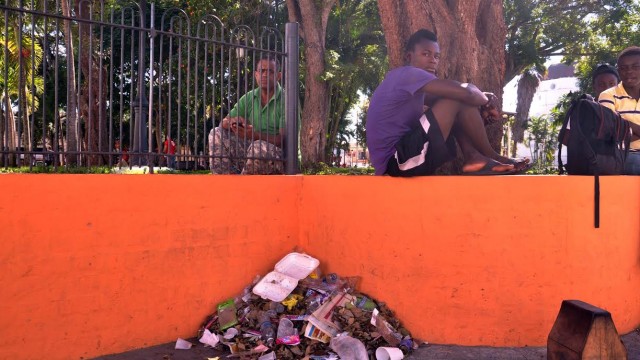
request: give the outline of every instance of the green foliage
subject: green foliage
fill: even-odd
[[[60,166],[62,167],[44,166],[36,166],[32,167],[1,168],[0,169],[0,174],[22,173],[37,174],[108,174],[113,173],[113,169],[105,166],[89,167],[68,167]]]
[[[592,93],[592,72],[599,64],[606,63],[611,65],[615,65],[618,53],[628,46],[640,44],[640,2],[635,2],[624,8],[613,9],[615,15],[598,17],[594,17],[589,21],[589,25],[586,30],[590,39],[587,42],[576,47],[576,54],[588,54],[588,56],[571,55],[566,57],[566,62],[577,62],[576,71],[576,75],[579,79],[579,84],[580,90],[584,93]]]
[[[583,94],[580,92],[569,92],[569,93],[561,97],[556,105],[551,112],[551,118],[555,126],[560,127],[565,119],[568,111],[572,103],[579,98]]]
[[[344,168],[340,167],[333,167],[321,162],[315,165],[315,167],[306,169],[303,172],[304,175],[373,175],[375,170],[371,167],[363,168],[348,167]]]
[[[557,148],[559,127],[553,120],[545,116],[539,117],[532,117],[528,123],[528,145],[530,149],[534,166],[529,172],[531,174],[553,174],[557,173],[557,168],[554,161]]]
[[[546,58],[555,53],[561,52],[572,54],[579,54],[602,33],[612,33],[615,28],[618,35],[628,34],[632,27],[632,22],[627,26],[615,26],[638,4],[631,0],[503,0],[505,22],[507,26],[507,39],[506,46],[507,62],[506,81],[530,66],[542,68]],[[622,37],[628,40],[628,35]]]
[[[329,83],[330,93],[330,102],[327,141],[325,152],[327,159],[334,149],[348,149],[349,138],[355,136],[359,144],[363,147],[365,138],[360,130],[356,129],[355,135],[349,129],[352,122],[349,118],[349,112],[359,100],[360,94],[369,95],[381,81],[388,66],[386,56],[386,49],[384,35],[381,28],[377,6],[377,2],[373,0],[355,0],[347,2],[341,2],[334,7],[329,19],[327,30],[326,53],[326,69],[321,78]],[[360,110],[358,122],[359,126],[364,123],[364,112]]]

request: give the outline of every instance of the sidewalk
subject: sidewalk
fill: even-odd
[[[404,359],[413,360],[539,360],[546,359],[546,347],[506,348],[480,347],[470,347],[450,345],[427,345],[421,347]],[[174,350],[174,342],[119,354],[109,355],[96,358],[96,360],[205,360],[219,356],[223,360],[228,354],[198,345],[189,350]],[[640,359],[640,332],[636,330],[621,337],[627,349],[628,360],[635,360]],[[195,344],[195,339],[189,339]]]

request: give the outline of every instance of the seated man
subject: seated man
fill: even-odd
[[[638,101],[640,97],[640,47],[633,46],[627,48],[620,53],[617,60],[617,67],[621,81],[617,86],[607,89],[600,94],[598,98],[599,103],[619,113],[621,117],[629,122],[632,134],[629,154],[625,163],[625,173],[631,175],[640,175],[640,109]]]
[[[438,79],[434,74],[439,61],[440,52],[435,33],[422,29],[412,35],[405,46],[407,66],[391,70],[373,94],[367,115],[367,142],[376,175],[408,176],[431,175],[441,165],[455,158],[456,152],[454,136],[464,154],[464,164],[462,169],[465,174],[487,175],[502,174],[511,174],[522,171],[526,168],[528,160],[519,161],[501,156],[493,150],[488,140],[480,107],[491,108],[491,111],[485,111],[485,117],[495,117],[497,113],[497,97],[490,93],[483,93],[473,84],[462,84],[456,81]],[[429,106],[424,113],[425,95]]]
[[[282,149],[284,142],[285,127],[284,116],[284,99],[282,95],[282,89],[278,83],[281,77],[278,61],[274,57],[265,56],[258,61],[255,76],[257,88],[243,95],[227,116],[221,122],[219,126],[211,130],[208,138],[209,142],[209,154],[213,156],[210,162],[211,171],[215,174],[283,174]]]
[[[620,80],[618,72],[614,67],[608,64],[600,64],[594,71],[592,77],[592,86],[594,93],[595,99],[598,99],[599,95],[605,90],[617,86]]]

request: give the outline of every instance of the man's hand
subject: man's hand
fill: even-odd
[[[221,125],[222,129],[232,130],[234,126],[235,127],[244,127],[248,124],[247,123],[246,119],[242,117],[227,117],[222,120]]]
[[[243,122],[233,122],[235,123],[231,123],[231,131],[236,134],[237,137],[240,138],[244,139],[245,138],[252,141],[254,140],[253,136],[254,134],[252,125],[247,124]]]
[[[480,107],[481,116],[485,123],[486,124],[495,122],[501,118],[501,112],[499,106],[498,98],[494,93],[485,92],[484,94],[488,100],[486,104]]]

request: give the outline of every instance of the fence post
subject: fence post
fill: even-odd
[[[146,71],[147,71],[145,58],[146,48],[145,34],[146,26],[146,10],[147,4],[146,0],[139,0],[140,12],[140,24],[139,35],[138,58],[138,72],[137,97],[134,101],[135,122],[134,129],[134,135],[132,153],[132,164],[140,166],[147,165],[146,157],[143,153],[147,152],[147,116],[149,104],[146,95],[144,80]]]
[[[285,173],[288,175],[293,175],[298,173],[298,118],[299,88],[298,84],[299,74],[299,23],[287,23],[285,26],[285,51],[286,55],[285,66],[285,120],[287,129],[286,134],[286,166]]]

